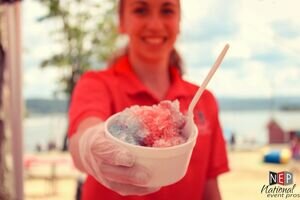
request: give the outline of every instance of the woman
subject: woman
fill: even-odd
[[[89,175],[84,185],[82,198],[86,200],[97,199],[111,200],[118,199],[153,199],[157,200],[166,199],[216,200],[221,199],[217,181],[217,176],[222,173],[228,171],[228,165],[224,141],[218,118],[218,110],[216,101],[212,94],[206,90],[203,94],[195,109],[195,121],[200,131],[187,173],[183,179],[172,185],[160,188],[150,188],[135,186],[146,183],[151,177],[151,171],[134,163],[134,156],[124,149],[109,142],[104,135],[103,122],[112,115],[132,105],[151,105],[156,104],[163,100],[179,100],[182,112],[186,112],[189,104],[198,87],[183,80],[181,76],[182,72],[180,60],[174,48],[175,41],[179,32],[180,14],[180,0],[119,0],[119,29],[120,33],[128,35],[129,41],[126,53],[118,58],[104,71],[88,72],[83,75],[78,83],[72,96],[72,101],[69,114],[70,120],[69,136],[70,140],[69,148],[75,164],[81,170]]]

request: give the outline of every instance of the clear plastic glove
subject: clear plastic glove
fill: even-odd
[[[104,132],[104,123],[94,126],[86,130],[82,135],[79,142],[79,155],[83,166],[86,172],[95,178],[99,182],[106,187],[116,192],[121,195],[146,195],[158,191],[160,188],[141,187],[151,178],[151,173],[145,168],[136,164],[134,156],[124,148],[118,146],[107,139]]]

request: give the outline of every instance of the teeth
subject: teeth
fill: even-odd
[[[145,41],[150,44],[154,44],[155,45],[163,43],[164,39],[162,38],[145,38]]]

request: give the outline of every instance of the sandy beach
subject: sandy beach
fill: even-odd
[[[229,151],[229,158],[231,171],[223,175],[219,178],[220,188],[224,200],[254,200],[252,199],[259,200],[273,199],[277,200],[282,199],[288,199],[292,200],[299,199],[300,191],[299,181],[300,173],[300,163],[290,162],[286,164],[268,164],[263,162],[263,155],[270,147],[263,147],[252,150],[241,150]],[[25,200],[73,200],[75,195],[76,185],[76,178],[79,174],[74,167],[70,166],[66,160],[68,164],[58,164],[54,169],[52,165],[44,166],[40,165],[35,166],[34,170],[28,170],[26,175],[25,186]],[[294,176],[294,180],[293,181],[296,186],[293,191],[293,195],[298,196],[294,198],[292,197],[287,198],[283,197],[268,197],[266,193],[261,193],[262,186],[269,184],[269,171],[278,172],[285,171],[292,172]],[[68,154],[54,153],[52,157],[60,157],[62,163],[64,159],[70,159]],[[287,188],[292,186],[283,186]],[[55,173],[53,178],[53,172]]]
[[[300,163],[296,163],[292,161],[286,164],[268,164],[263,162],[263,158],[264,154],[271,147],[264,147],[256,150],[250,151],[239,151],[229,152],[229,158],[231,171],[225,174],[219,178],[220,187],[222,194],[224,200],[236,200],[240,199],[247,200],[261,200],[274,199],[278,200],[283,198],[267,197],[267,194],[261,192],[262,187],[269,184],[269,171],[276,172],[280,172],[285,171],[292,172],[294,176],[294,183],[299,185],[300,169]],[[300,195],[300,186],[297,186],[293,192]],[[289,199],[300,199],[300,197],[296,198],[286,198]]]

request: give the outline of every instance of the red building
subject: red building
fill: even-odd
[[[273,119],[271,119],[267,126],[268,130],[269,145],[270,144],[277,144],[284,143],[288,142],[288,135],[278,123]]]

